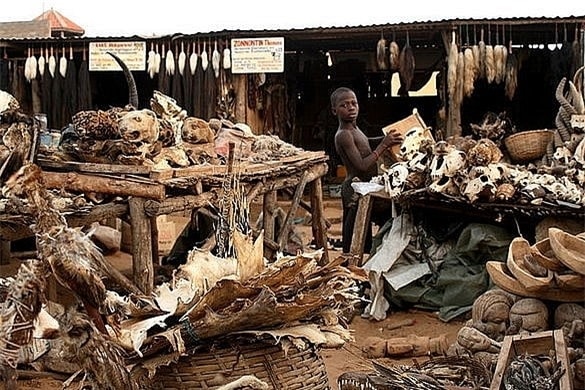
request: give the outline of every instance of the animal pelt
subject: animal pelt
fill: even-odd
[[[463,86],[463,93],[465,97],[471,96],[474,90],[475,66],[475,62],[472,49],[467,47],[464,52],[464,63]]]
[[[458,54],[457,61],[456,87],[453,101],[455,107],[459,107],[463,101],[464,93],[464,81],[465,63],[465,59],[464,52],[460,51]]]
[[[512,100],[515,94],[517,88],[518,78],[518,62],[515,53],[510,53],[507,58],[506,68],[505,75],[505,93],[509,100]]]
[[[410,89],[413,80],[415,68],[415,60],[413,51],[410,45],[407,41],[400,54],[399,59],[399,74],[401,85],[398,94],[401,96],[408,96],[408,92]]]
[[[479,49],[479,69],[478,67],[479,73],[479,78],[482,79],[486,77],[486,45],[484,41],[480,41],[478,45]]]
[[[501,83],[503,74],[503,70],[505,66],[504,62],[503,64],[504,58],[504,54],[503,52],[504,46],[500,45],[496,45],[493,50],[494,56],[495,71],[494,76],[494,80],[497,84]]]
[[[486,77],[489,84],[493,83],[496,77],[496,62],[494,52],[494,47],[491,45],[486,45],[485,65]]]
[[[480,57],[479,46],[474,44],[471,48],[473,54],[474,66],[474,79],[476,79],[479,77],[480,67]]]
[[[379,70],[387,70],[388,68],[386,48],[386,39],[382,38],[378,40],[376,48],[376,53],[377,65]]]
[[[398,45],[395,41],[391,41],[389,45],[389,62],[390,70],[395,71],[399,70],[399,62],[400,50]]]
[[[457,80],[457,70],[458,52],[458,48],[456,42],[452,42],[450,46],[449,54],[448,59],[448,69],[447,80],[449,99],[453,100],[455,95]]]

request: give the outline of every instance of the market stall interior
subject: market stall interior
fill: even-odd
[[[470,314],[453,344],[440,335],[367,339],[362,347],[367,359],[445,355],[429,364],[397,368],[377,362],[368,373],[348,372],[337,381],[341,390],[381,385],[514,389],[530,374],[530,381],[563,390],[582,385],[584,321],[585,186],[584,17],[443,21],[339,28],[176,34],[171,36],[90,38],[81,36],[0,37],[0,159],[2,259],[11,258],[12,243],[33,236],[35,251],[28,252],[17,274],[2,285],[3,306],[0,315],[0,363],[7,386],[13,386],[18,368],[24,365],[71,374],[83,372],[91,387],[132,388],[160,383],[166,388],[218,388],[253,373],[265,386],[329,388],[319,348],[342,346],[353,339],[347,324],[363,296],[362,317],[382,322],[393,309],[413,307],[436,311],[443,322]],[[341,85],[353,88],[361,104],[360,127],[371,137],[394,128],[402,133],[405,141],[379,159],[379,175],[367,183],[352,183],[360,197],[351,253],[334,258],[329,255],[322,181],[337,183],[343,179],[332,141],[336,123],[329,110],[329,92]],[[236,72],[231,41],[265,42],[283,49],[282,69],[272,72]],[[95,245],[120,240],[119,221],[129,224],[133,269],[130,278],[114,270]],[[166,275],[159,253],[159,218],[182,213],[187,225],[167,259]],[[273,357],[272,363],[241,367],[223,378],[211,368],[203,370],[196,364],[235,351],[251,361]],[[386,225],[380,226],[367,258],[363,246],[373,203],[377,200],[391,205]],[[298,209],[308,210],[316,252],[291,240]],[[54,305],[56,282],[79,299],[84,309]],[[136,47],[138,64],[121,59],[122,48]],[[108,220],[114,225],[105,238],[94,224]],[[57,355],[79,363],[55,367]],[[259,204],[256,225],[250,220],[255,200]],[[290,367],[286,352],[297,353]],[[287,202],[287,212],[277,209],[281,201]]]

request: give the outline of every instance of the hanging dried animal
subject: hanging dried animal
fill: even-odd
[[[465,60],[464,51],[459,51],[457,58],[457,67],[456,86],[454,98],[454,107],[458,108],[460,107],[464,97],[464,82],[465,64]]]
[[[203,49],[200,55],[201,63],[201,64],[203,71],[206,71],[208,66],[209,62],[208,54],[206,48],[206,43],[204,40],[203,45]]]
[[[507,58],[506,68],[505,75],[505,93],[509,100],[512,100],[515,94],[517,88],[518,78],[518,62],[516,54],[510,51],[510,52]]]
[[[471,49],[473,54],[474,66],[474,80],[478,78],[479,78],[480,68],[480,53],[479,46],[477,45],[473,45]]]
[[[400,54],[399,61],[399,71],[400,83],[401,85],[398,93],[401,96],[408,96],[408,93],[410,90],[414,75],[415,67],[415,60],[412,48],[409,42],[409,35],[407,31],[407,36],[405,45],[402,50]]]
[[[504,55],[503,51],[504,47],[503,45],[496,45],[493,49],[494,63],[495,67],[494,72],[494,80],[498,85],[502,81],[503,71],[505,67],[504,60]]]
[[[231,52],[230,48],[229,48],[226,43],[226,46],[223,51],[223,56],[222,60],[223,68],[226,69],[230,69],[231,67]]]
[[[174,54],[169,44],[169,47],[166,53],[165,62],[165,68],[166,74],[171,76],[175,74],[175,65]]]
[[[478,67],[479,73],[478,78],[482,79],[486,77],[486,50],[487,48],[484,39],[484,31],[482,27],[481,32],[481,36],[479,44],[478,42],[479,52],[479,69]]]
[[[159,74],[162,59],[161,58],[161,53],[159,52],[159,48],[157,44],[156,46],[153,69],[155,74]]]
[[[447,81],[449,97],[452,103],[454,100],[457,82],[457,73],[458,53],[458,49],[457,45],[455,41],[455,36],[453,36],[453,39],[450,45],[448,60],[448,68]]]
[[[494,52],[494,47],[491,45],[487,45],[486,48],[485,60],[485,64],[486,78],[489,84],[493,83],[496,77],[496,62]]]
[[[53,50],[53,47],[51,47],[50,50],[50,55],[48,59],[49,69],[49,70],[51,77],[54,77],[55,76],[56,66],[56,61]]]
[[[399,70],[399,62],[400,50],[398,44],[393,40],[389,45],[389,64],[390,70],[395,71]]]
[[[385,40],[382,33],[382,37],[378,40],[376,47],[376,55],[377,65],[379,70],[386,70],[388,69],[387,56],[387,46],[386,48],[387,43],[386,38]]]
[[[198,55],[196,52],[195,42],[193,42],[192,47],[192,51],[189,57],[189,62],[191,75],[194,76],[197,68],[198,59]]]
[[[64,78],[66,77],[67,67],[67,60],[65,54],[65,49],[63,46],[61,56],[59,60],[59,71],[60,75]]]
[[[214,47],[212,53],[212,66],[214,73],[215,77],[218,78],[219,76],[220,66],[221,56],[218,49],[217,44],[217,40],[215,40],[214,43]]]
[[[156,74],[155,67],[155,58],[156,54],[154,50],[154,43],[151,43],[151,48],[148,53],[147,60],[147,71],[151,79],[153,79],[155,74]]]
[[[30,47],[28,50],[28,55],[25,61],[24,69],[24,73],[25,79],[29,82],[36,78],[37,72],[37,62],[36,58],[33,53],[32,55]]]
[[[184,44],[185,43],[181,42],[181,50],[178,57],[178,70],[180,75],[182,76],[184,72],[186,61],[186,54],[184,50]]]
[[[475,68],[475,62],[472,49],[468,47],[464,51],[464,56],[463,93],[465,97],[471,96],[474,90]]]
[[[38,60],[38,69],[39,75],[42,77],[44,75],[46,62],[46,58],[43,54],[43,50],[41,47]]]

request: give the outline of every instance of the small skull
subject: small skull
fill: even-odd
[[[143,110],[131,111],[123,115],[118,124],[121,136],[125,141],[133,143],[144,143],[151,144],[157,141],[159,134],[159,124],[156,115],[153,111],[144,108]]]
[[[406,183],[407,178],[409,173],[405,163],[400,163],[400,162],[392,165],[388,171],[384,175],[384,179],[386,192],[390,195],[391,198],[399,195],[402,191]]]
[[[491,180],[488,175],[482,175],[478,177],[469,181],[465,187],[463,194],[468,198],[471,203],[473,203],[478,200],[482,200],[491,201],[495,195],[496,188],[494,184]]]
[[[416,153],[420,151],[430,140],[426,134],[426,130],[421,127],[412,127],[404,136],[404,140],[400,148],[400,158],[405,161],[408,161],[412,159]]]
[[[460,195],[459,187],[453,178],[446,176],[444,176],[432,183],[429,187],[429,191],[432,193],[455,197]]]

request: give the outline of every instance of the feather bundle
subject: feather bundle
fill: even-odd
[[[226,69],[230,69],[231,67],[231,51],[227,46],[223,51],[223,68]]]
[[[190,69],[191,75],[195,75],[196,70],[198,61],[198,55],[195,50],[195,43],[193,43],[192,48],[192,52],[190,55],[189,59]]]
[[[475,67],[475,63],[472,49],[467,47],[464,51],[464,71],[462,76],[463,78],[463,93],[464,97],[468,97],[472,94],[474,89]]]
[[[496,67],[494,55],[494,47],[491,45],[487,45],[486,48],[485,64],[486,76],[488,83],[490,84],[494,82],[496,74]]]
[[[511,53],[507,56],[507,60],[505,74],[505,93],[509,100],[512,100],[515,94],[517,88],[518,66],[518,62],[515,53]]]
[[[174,75],[175,71],[175,66],[174,55],[170,47],[166,53],[165,63],[165,67],[167,75]]]
[[[217,41],[215,41],[214,44],[214,48],[212,52],[212,66],[214,73],[215,77],[218,78],[219,76],[221,57],[221,56],[218,50],[217,45]]]
[[[451,42],[449,54],[448,59],[448,68],[447,81],[449,98],[452,100],[455,94],[457,79],[457,70],[458,48],[456,42]]]
[[[378,40],[376,48],[376,56],[378,68],[380,70],[387,70],[388,68],[387,60],[386,45],[386,39],[382,38]]]
[[[389,65],[391,70],[396,72],[399,68],[399,60],[400,50],[398,45],[395,41],[391,41],[389,45]]]
[[[186,61],[186,54],[184,51],[184,45],[185,44],[181,43],[181,52],[179,53],[178,60],[178,70],[180,75],[182,76],[184,72]]]

